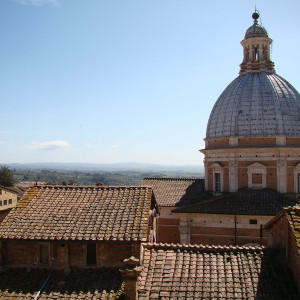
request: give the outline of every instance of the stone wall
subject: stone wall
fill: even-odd
[[[22,241],[3,241],[1,244],[2,266],[21,267],[51,267],[52,261],[53,261],[53,268],[81,267],[82,268],[87,267],[87,242],[47,242],[43,243]],[[95,266],[100,267],[105,266],[114,267],[123,266],[123,260],[131,256],[140,257],[140,243],[114,242],[115,243],[103,242],[101,243],[96,243],[96,262]],[[48,245],[44,248],[48,249],[45,257],[48,258],[48,263],[41,262],[41,245]]]
[[[300,251],[296,239],[295,235],[291,228],[285,215],[283,215],[274,222],[267,228],[268,234],[268,243],[270,247],[278,248],[282,249],[289,267],[292,270],[293,276],[297,285],[300,294]]]
[[[180,218],[180,242],[186,244],[222,245],[234,245],[259,244],[267,245],[267,235],[266,231],[262,229],[262,225],[269,221],[271,217],[259,216],[240,216],[216,214],[182,214],[177,214]],[[250,220],[256,219],[257,224],[250,224]]]
[[[158,220],[158,227],[157,242],[168,243],[178,243],[180,242],[179,223],[179,219],[177,218],[166,218],[160,217]]]

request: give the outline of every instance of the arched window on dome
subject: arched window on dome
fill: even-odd
[[[249,165],[247,169],[248,169],[247,173],[248,177],[248,187],[251,188],[266,188],[266,175],[267,173],[266,166],[263,165],[259,163],[256,163]]]
[[[213,163],[211,167],[212,167],[213,179],[213,193],[215,194],[219,194],[223,192],[223,175],[224,171],[222,166],[218,163]]]
[[[254,59],[256,62],[259,58],[259,54],[258,56],[259,51],[258,53],[258,49],[256,46],[254,49]]]
[[[300,163],[299,163],[295,166],[294,171],[294,191],[297,195],[298,194],[300,193]]]

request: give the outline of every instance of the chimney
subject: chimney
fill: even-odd
[[[125,266],[125,268],[121,270],[120,271],[124,282],[124,286],[125,300],[136,300],[137,298],[137,280],[140,275],[141,271],[141,267],[137,265],[139,264],[139,260],[132,256],[129,258],[124,260]]]

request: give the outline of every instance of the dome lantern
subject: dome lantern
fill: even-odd
[[[275,73],[274,64],[270,58],[270,46],[273,40],[269,38],[267,31],[262,25],[258,24],[259,13],[255,9],[255,12],[251,15],[254,20],[254,24],[247,29],[244,39],[241,43],[243,47],[243,61],[240,65],[240,74],[242,75],[246,74],[253,73],[265,72],[271,74]]]

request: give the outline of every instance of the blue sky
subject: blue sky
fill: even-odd
[[[0,99],[1,103],[0,152],[0,163],[57,162],[84,162],[97,163],[138,162],[166,164],[202,164],[203,157],[198,151],[204,147],[203,140],[209,115],[214,103],[225,88],[238,74],[242,56],[241,42],[247,28],[252,25],[251,15],[256,5],[261,15],[261,22],[267,29],[273,41],[272,56],[278,74],[284,77],[299,91],[300,87],[299,37],[300,21],[300,0],[255,0],[218,0],[212,1],[190,0],[44,0],[0,0]]]

